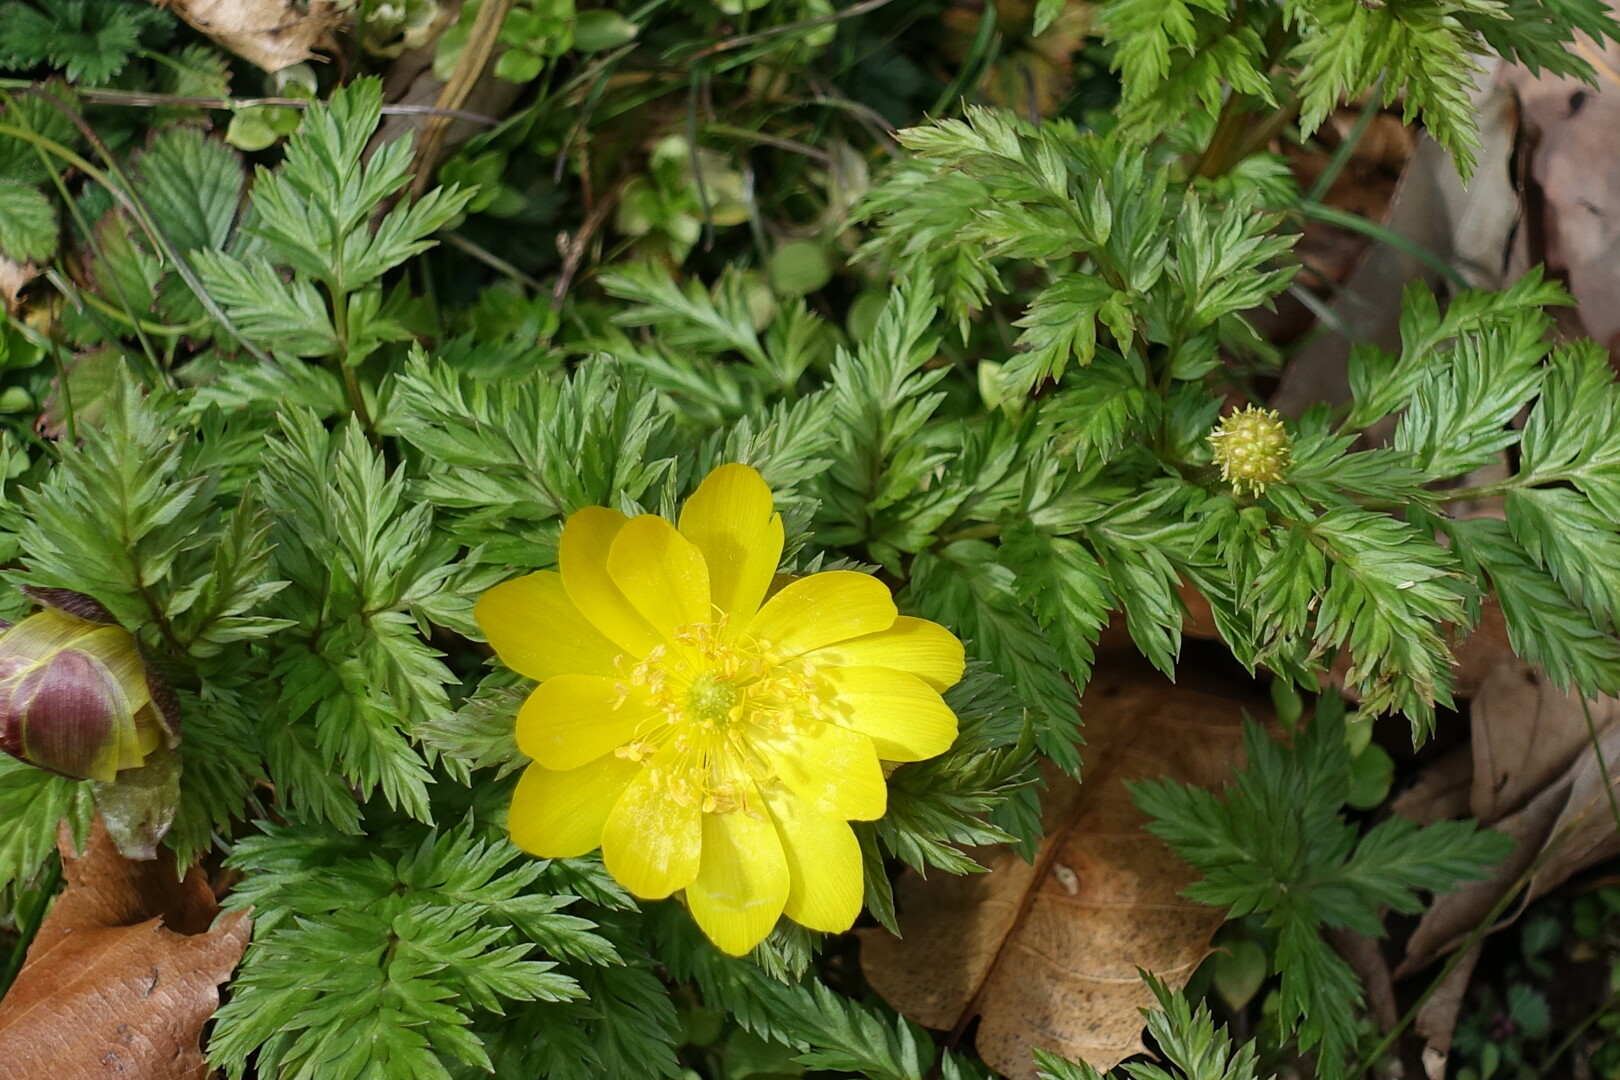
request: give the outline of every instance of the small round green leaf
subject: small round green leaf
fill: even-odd
[[[771,258],[769,268],[771,283],[778,293],[790,296],[805,295],[823,287],[831,278],[832,268],[820,245],[811,240],[795,240],[782,245]]]

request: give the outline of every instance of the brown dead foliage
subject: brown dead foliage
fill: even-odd
[[[1611,356],[1620,357],[1620,173],[1614,168],[1615,132],[1620,130],[1620,46],[1610,42],[1603,51],[1581,38],[1574,47],[1597,71],[1597,85],[1505,64],[1498,78],[1519,97],[1523,114],[1524,182],[1528,227],[1518,234],[1511,267],[1520,270],[1539,262],[1566,280],[1577,305],[1571,331],[1587,334],[1610,348]]]
[[[330,0],[310,0],[307,9],[288,0],[154,0],[161,6],[168,7],[196,29],[210,37],[222,47],[248,60],[270,73],[316,57],[318,52],[330,46],[333,28],[343,20]]]
[[[1141,1049],[1142,1008],[1154,1002],[1137,969],[1149,969],[1177,989],[1205,957],[1224,913],[1179,896],[1197,876],[1144,827],[1146,817],[1132,804],[1127,782],[1167,776],[1207,786],[1221,783],[1241,758],[1241,721],[1245,710],[1258,716],[1265,707],[1257,699],[1172,685],[1157,674],[1119,664],[1101,662],[1082,702],[1086,741],[1083,784],[1053,773],[1044,803],[1045,835],[1033,866],[1003,847],[975,851],[987,874],[929,879],[907,872],[896,888],[902,939],[880,930],[863,931],[862,966],[871,985],[900,1012],[924,1026],[960,1032],[976,1014],[980,1019],[975,1045],[986,1062],[1008,1077],[1024,1080],[1035,1075],[1031,1044],[1107,1069]]]
[[[221,913],[203,873],[194,866],[182,880],[167,849],[156,860],[136,862],[119,854],[98,818],[84,853],[76,856],[65,827],[59,842],[67,885],[38,932],[15,984],[0,1002],[0,1057],[6,1076],[85,1080],[116,1074],[151,1080],[203,1080],[210,1072],[199,1044],[203,1028],[219,1005],[217,987],[229,977],[247,946],[251,924],[245,912]]]

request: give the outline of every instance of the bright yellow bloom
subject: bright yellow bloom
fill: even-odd
[[[941,754],[956,738],[957,719],[939,696],[963,674],[963,649],[958,639],[936,623],[898,615],[887,587],[869,575],[834,570],[795,580],[767,598],[783,548],[783,527],[767,484],[751,467],[729,465],[713,470],[683,508],[678,527],[653,514],[630,519],[612,509],[589,507],[569,517],[560,540],[559,572],[543,571],[499,585],[480,598],[474,615],[503,662],[540,683],[516,718],[519,747],[533,759],[516,789],[509,819],[514,843],[540,857],[576,857],[600,846],[609,873],[639,898],[664,898],[682,889],[696,922],[720,948],[740,956],[764,938],[783,913],[806,927],[832,933],[850,928],[862,905],[862,855],[848,821],[881,818],[888,794],[881,761],[915,761]]]

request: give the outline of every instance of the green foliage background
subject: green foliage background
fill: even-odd
[[[1202,596],[1235,660],[1311,694],[1341,652],[1362,716],[1404,714],[1420,741],[1451,698],[1451,645],[1495,590],[1515,649],[1563,687],[1620,692],[1620,396],[1600,348],[1545,340],[1562,289],[1533,273],[1503,292],[1405,296],[1400,349],[1355,348],[1350,409],[1297,416],[1286,482],[1242,498],[1220,481],[1206,436],[1283,359],[1247,318],[1290,287],[1300,221],[1315,211],[1268,143],[1307,137],[1343,99],[1397,101],[1468,169],[1475,140],[1466,90],[1476,60],[1497,54],[1589,79],[1572,33],[1620,36],[1598,0],[1127,0],[987,9],[964,29],[934,6],[692,0],[580,11],[558,0],[517,4],[496,73],[519,90],[512,111],[456,148],[421,197],[412,197],[413,142],[384,136],[381,83],[297,72],[271,83],[154,8],[111,0],[5,0],[1,13],[0,255],[43,271],[0,335],[0,540],[8,581],[87,592],[137,635],[181,696],[183,781],[171,848],[240,873],[229,904],[255,908],[255,938],[208,1047],[230,1078],[743,1076],[817,1070],[899,1080],[984,1074],[875,1001],[851,972],[851,946],[784,925],[745,961],[715,953],[675,903],[636,904],[590,858],[536,862],[506,842],[502,816],[520,758],[510,728],[524,682],[487,662],[469,608],[495,581],[554,564],[561,520],[587,504],[668,514],[715,463],[745,461],[766,475],[788,522],[787,572],[855,564],[894,583],[902,609],[945,623],[967,641],[975,663],[949,698],[963,731],[948,755],[895,772],[888,817],[862,829],[870,916],[893,930],[895,871],[974,872],[964,847],[1037,840],[1040,762],[1083,770],[1079,699],[1104,625],[1121,616],[1137,649],[1168,674],[1181,654],[1183,582]],[[1500,838],[1459,826],[1352,826],[1342,710],[1327,706],[1289,747],[1251,732],[1248,769],[1224,798],[1166,783],[1141,789],[1161,835],[1207,876],[1194,895],[1275,930],[1282,1016],[1276,1045],[1233,1049],[1207,1014],[1165,991],[1150,1024],[1166,1066],[1126,1065],[1137,1080],[1255,1077],[1260,1055],[1314,1053],[1319,1076],[1343,1076],[1357,1052],[1359,985],[1317,934],[1322,924],[1378,933],[1380,904],[1406,913],[1502,857]],[[56,821],[89,824],[85,787],[0,758],[0,897],[24,931],[50,889]],[[410,43],[418,4],[355,6],[349,60],[373,71]],[[1451,518],[1447,506],[1482,493],[1463,478],[1511,450],[1505,520]],[[1053,79],[1061,102],[1036,123],[999,89],[1031,71]],[[209,111],[194,99],[310,92],[318,102]],[[1068,72],[1038,67],[1051,34],[1071,34]],[[466,41],[465,18],[436,47],[451,69]],[[1095,1074],[1044,1058],[1056,1080]]]

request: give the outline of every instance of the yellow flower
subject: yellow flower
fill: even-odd
[[[474,615],[503,662],[540,683],[516,717],[518,745],[533,759],[514,793],[509,823],[514,843],[540,857],[576,857],[600,846],[609,873],[639,898],[664,898],[682,889],[696,922],[723,951],[742,955],[766,936],[783,913],[808,928],[831,932],[848,929],[860,911],[863,892],[862,855],[848,821],[880,818],[888,792],[880,761],[915,761],[941,754],[956,738],[957,719],[939,696],[963,674],[960,641],[936,623],[898,615],[887,587],[869,575],[833,570],[798,579],[766,599],[782,553],[783,527],[767,484],[752,468],[728,464],[713,471],[684,506],[678,527],[653,514],[630,519],[609,508],[587,507],[568,518],[559,545],[560,572],[543,571],[499,585],[480,598]]]

